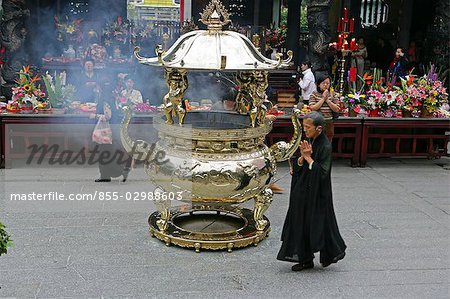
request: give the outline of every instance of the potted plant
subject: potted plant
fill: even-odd
[[[12,88],[12,99],[9,104],[10,110],[17,110],[23,113],[32,113],[34,109],[40,103],[44,102],[46,94],[43,91],[38,83],[40,79],[39,75],[33,76],[33,72],[30,68],[30,66],[24,66],[22,70],[19,73],[19,77],[16,81],[16,86]]]
[[[356,117],[357,115],[361,111],[365,110],[366,102],[366,95],[360,92],[353,92],[355,93],[350,93],[346,95],[342,98],[342,101],[344,105],[344,107],[348,108],[348,112],[350,117]]]
[[[4,226],[0,221],[0,256],[7,253],[7,249],[12,246],[12,240],[10,239],[10,235],[4,230]]]
[[[63,114],[71,102],[75,99],[75,95],[76,91],[74,86],[69,84],[64,86],[62,83],[62,78],[65,75],[62,73],[53,80],[52,76],[47,73],[43,78],[44,83],[45,83],[48,95],[49,102],[52,109],[52,113],[59,114]]]

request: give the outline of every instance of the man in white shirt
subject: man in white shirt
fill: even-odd
[[[314,75],[311,70],[311,63],[308,61],[304,61],[301,65],[302,74],[298,84],[301,90],[301,94],[304,101],[308,102],[311,95],[311,94],[317,90],[316,84],[315,83],[315,79]],[[301,101],[301,99],[300,98],[299,105]]]

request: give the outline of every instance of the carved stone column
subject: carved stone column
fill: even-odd
[[[1,94],[9,98],[11,97],[11,87],[14,86],[14,82],[17,78],[17,74],[22,67],[22,66],[27,64],[28,58],[24,45],[27,33],[25,25],[26,19],[30,14],[30,12],[26,7],[26,0],[3,0],[2,3],[3,12],[2,21],[0,26],[1,38],[1,47],[4,48],[4,53],[2,54],[2,58],[5,63],[1,70],[2,83],[1,88]]]
[[[428,29],[427,40],[430,45],[426,54],[426,60],[434,63],[437,67],[441,67],[444,69],[448,69],[450,64],[449,59],[449,47],[450,45],[448,41],[450,26],[450,4],[448,0],[439,0],[435,2],[435,16],[432,23]],[[446,83],[450,82],[448,79]]]
[[[307,9],[307,15],[309,32],[308,55],[313,67],[313,71],[327,71],[329,67],[326,62],[326,56],[328,52],[328,46],[330,42],[330,37],[328,16],[331,2],[331,0],[310,0]]]

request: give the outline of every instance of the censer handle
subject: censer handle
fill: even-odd
[[[292,138],[289,142],[281,141],[274,144],[269,148],[271,154],[277,162],[287,161],[295,152],[298,148],[301,140],[302,134],[302,128],[298,117],[300,114],[300,110],[295,108],[294,107],[291,119],[294,129],[294,133]]]

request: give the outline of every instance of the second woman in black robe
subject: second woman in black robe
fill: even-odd
[[[110,182],[112,178],[123,176],[122,182],[125,182],[129,174],[131,163],[131,157],[125,151],[122,145],[120,137],[120,126],[121,120],[119,112],[115,106],[115,99],[112,90],[112,86],[108,83],[106,83],[101,86],[97,106],[96,117],[104,117],[106,121],[110,124],[112,132],[112,144],[101,144],[97,145],[99,153],[99,164],[100,178],[95,180],[95,182]],[[109,158],[100,158],[104,155]]]

